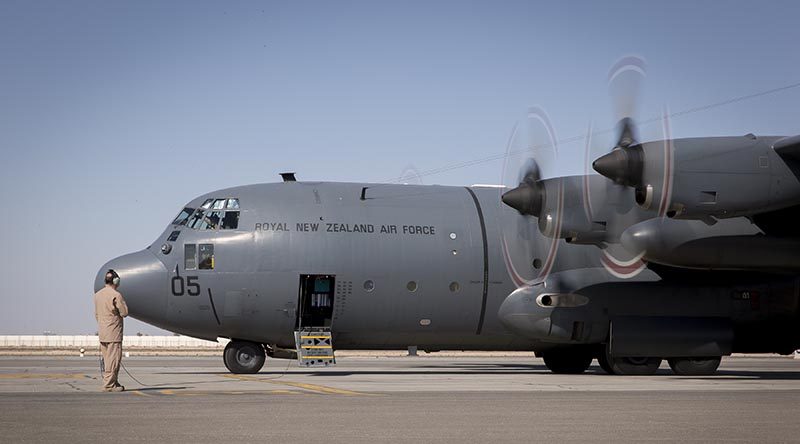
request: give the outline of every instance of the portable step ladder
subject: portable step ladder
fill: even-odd
[[[297,351],[298,362],[300,366],[310,367],[311,366],[328,366],[336,364],[332,342],[331,331],[329,327],[303,327],[299,330],[294,332]]]

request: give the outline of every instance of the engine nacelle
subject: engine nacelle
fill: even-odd
[[[723,276],[711,281],[658,282],[647,271],[638,276],[638,280],[618,281],[599,280],[605,271],[591,268],[554,273],[541,285],[519,288],[507,297],[498,309],[498,316],[505,327],[519,335],[543,344],[564,345],[599,345],[611,341],[611,356],[704,357],[725,355],[735,352],[769,352],[788,353],[800,346],[800,302],[797,289],[800,281],[793,277],[777,277],[765,280],[744,279],[739,282]]]
[[[597,171],[618,183],[634,187],[636,203],[643,208],[671,217],[707,220],[751,215],[783,208],[796,204],[800,198],[800,182],[773,146],[786,139],[775,137],[758,138],[749,135],[740,137],[689,138],[649,142],[614,151],[598,159],[594,165]]]

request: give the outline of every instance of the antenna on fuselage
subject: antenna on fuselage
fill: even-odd
[[[282,176],[283,182],[296,182],[295,172],[284,172],[280,174],[281,178]]]

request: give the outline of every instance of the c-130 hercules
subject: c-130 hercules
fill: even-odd
[[[333,364],[333,349],[403,349],[412,345],[424,350],[515,350],[536,352],[553,373],[582,373],[595,358],[608,374],[652,375],[665,358],[676,375],[705,375],[715,373],[721,357],[735,352],[788,354],[800,347],[799,289],[800,247],[793,225],[800,213],[800,137],[734,137],[671,139],[666,118],[664,140],[638,143],[629,110],[621,110],[632,98],[614,92],[621,116],[616,147],[593,162],[597,174],[546,177],[548,162],[552,165],[557,143],[546,114],[534,109],[512,135],[506,155],[506,187],[462,187],[312,182],[298,182],[286,174],[282,183],[250,185],[214,191],[192,200],[149,248],[113,259],[101,268],[94,285],[99,289],[106,269],[117,270],[132,317],[174,332],[205,339],[231,338],[223,354],[226,367],[234,373],[258,373],[266,357],[296,357],[305,365]],[[626,57],[611,70],[610,87],[629,91],[643,73],[641,60]],[[524,157],[519,168],[512,166],[514,157]],[[587,158],[592,140],[586,136]]]

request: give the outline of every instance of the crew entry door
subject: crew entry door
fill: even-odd
[[[330,328],[332,324],[335,281],[335,276],[329,275],[300,275],[297,328],[325,327]]]
[[[299,365],[304,366],[327,366],[335,363],[331,329],[334,302],[335,276],[331,275],[300,275],[297,318],[295,332],[295,339]]]

